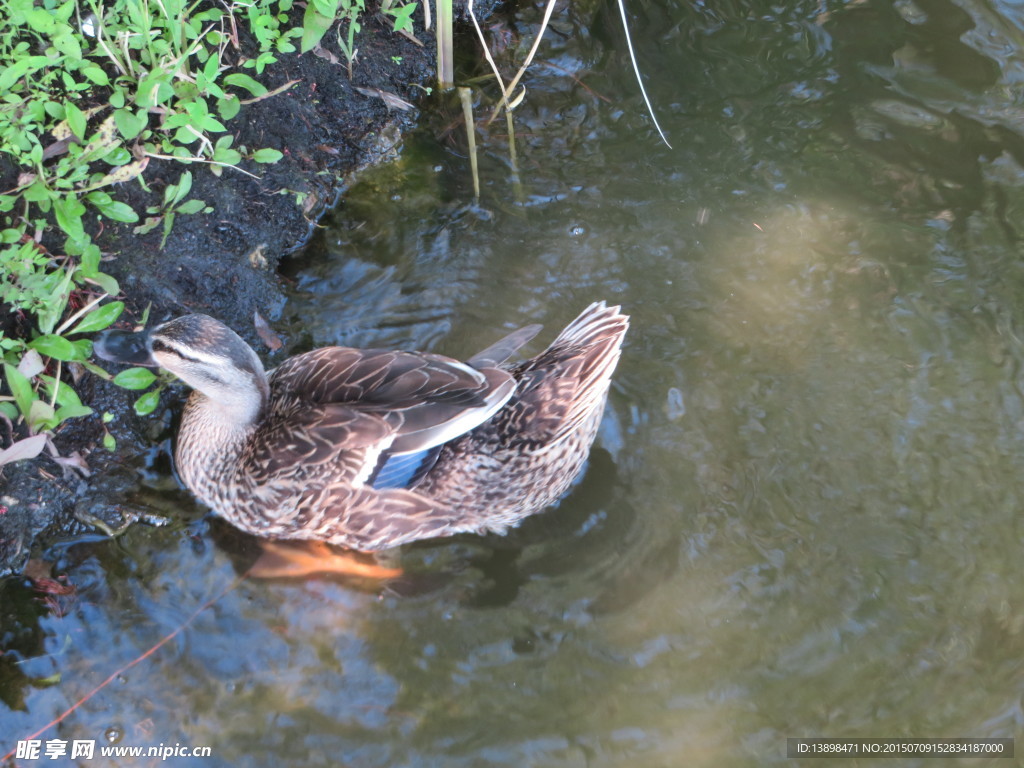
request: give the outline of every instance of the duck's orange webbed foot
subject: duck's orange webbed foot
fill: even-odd
[[[379,579],[393,579],[403,574],[401,569],[384,567],[366,560],[368,556],[345,550],[337,550],[322,542],[314,541],[261,541],[260,545],[263,552],[249,571],[249,576],[257,578],[301,578],[316,574],[332,574]]]

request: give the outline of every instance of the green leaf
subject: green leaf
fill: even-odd
[[[92,355],[92,341],[89,339],[80,339],[72,342],[77,351],[77,361],[83,361]]]
[[[65,66],[81,61],[82,57],[82,51],[77,36],[73,34],[69,28],[65,26],[62,32],[56,34],[53,38],[53,44],[56,49],[65,56]]]
[[[130,152],[123,146],[117,145],[112,147],[110,151],[101,159],[112,166],[121,166],[131,162],[133,158]],[[98,174],[96,178],[101,179],[103,176]]]
[[[202,71],[203,75],[209,83],[214,83],[216,80],[219,73],[219,66],[220,62],[218,56],[211,56],[207,61]]]
[[[69,405],[60,407],[56,412],[55,417],[59,423],[63,423],[67,419],[87,416],[93,413],[93,409],[87,406],[80,405]]]
[[[99,274],[98,270],[102,254],[98,246],[93,243],[89,243],[81,250],[80,257],[80,265],[79,272],[81,277],[87,279],[93,279]],[[112,292],[106,291],[112,295],[116,294],[117,291]]]
[[[29,202],[40,203],[49,200],[54,194],[45,185],[41,179],[37,179],[22,193],[22,197]]]
[[[218,120],[210,115],[202,117],[199,121],[199,126],[203,131],[210,132],[222,132],[226,131],[226,127]]]
[[[37,398],[30,381],[14,366],[4,362],[5,377],[9,388],[22,415],[27,419],[30,414],[32,402]]]
[[[163,216],[150,216],[145,219],[143,223],[133,228],[133,233],[143,235],[147,234],[160,225],[163,219]]]
[[[160,245],[161,251],[164,247],[167,239],[172,229],[176,214],[172,211],[171,211],[164,215],[163,228],[163,233]]]
[[[62,406],[73,406],[79,408],[83,407],[80,399],[77,393],[67,384],[45,374],[40,377],[43,380],[48,396],[52,398],[56,387],[56,402]]]
[[[219,99],[216,102],[217,109],[222,118],[226,120],[230,120],[236,116],[240,110],[240,101],[236,96],[232,95],[227,98]]]
[[[148,121],[145,117],[141,117],[127,109],[117,109],[114,113],[114,119],[118,129],[122,136],[127,140],[131,140],[137,137],[140,132],[146,127]]]
[[[84,76],[94,83],[101,86],[105,86],[109,84],[109,78],[104,70],[99,67],[94,65],[90,65],[79,70]],[[122,97],[122,104],[123,106],[123,95]],[[114,106],[122,106],[114,104]],[[113,98],[110,99],[113,103]]]
[[[84,317],[68,334],[87,333],[95,332],[107,328],[118,319],[124,308],[124,302],[114,301],[101,306]]]
[[[124,203],[116,201],[113,201],[108,204],[97,207],[105,217],[117,221],[127,223],[133,223],[138,221],[138,215],[131,207]]]
[[[147,368],[135,367],[120,372],[113,378],[113,383],[124,388],[132,390],[138,390],[148,388],[156,379],[155,374]]]
[[[45,67],[51,63],[49,58],[45,56],[31,56],[26,58],[18,60],[0,73],[0,93],[7,93],[14,84],[29,74]],[[40,14],[49,15],[43,9],[36,9]]]
[[[174,91],[170,81],[170,75],[162,70],[157,69],[144,77],[139,83],[136,102],[139,106],[147,109],[158,105],[174,97]]]
[[[74,135],[81,140],[84,140],[86,136],[87,122],[86,116],[81,109],[74,104],[66,101],[64,105],[65,114],[68,126]]]
[[[176,204],[185,198],[191,190],[193,179],[192,175],[190,171],[184,171],[179,179],[178,183],[168,187],[168,192],[174,190],[169,197],[165,195],[165,202],[172,205]]]
[[[63,198],[57,198],[53,201],[55,217],[60,228],[73,240],[85,240],[86,238],[82,221],[82,216],[85,212],[85,207],[74,195],[70,194]]]
[[[72,0],[66,0],[68,1],[56,8],[52,11],[57,21],[67,24],[72,16],[73,15],[76,3]]]
[[[48,403],[39,399],[35,399],[31,404],[29,413],[26,419],[31,427],[36,430],[41,429],[52,429],[59,424],[55,416],[54,408]]]
[[[413,25],[412,20],[412,15],[418,6],[415,1],[399,7],[388,9],[387,14],[393,16],[393,27],[394,31],[399,32],[406,30],[411,30]]]
[[[79,362],[85,369],[102,379],[108,381],[112,379],[112,376],[99,366],[87,360],[79,361]]]
[[[236,165],[241,161],[242,157],[241,153],[231,148],[220,148],[216,148],[213,156],[213,160],[231,165]]]
[[[100,287],[104,292],[112,296],[120,294],[120,288],[116,279],[112,276],[102,272],[98,272],[87,279]]]
[[[58,360],[69,361],[81,358],[78,350],[73,343],[61,336],[51,334],[38,337],[27,345],[41,354]]]
[[[0,402],[0,412],[10,420],[13,421],[17,419],[19,412],[17,406],[10,402]]]
[[[41,8],[30,8],[23,11],[25,20],[32,29],[45,35],[52,35],[56,26],[56,21],[53,14]]]
[[[337,0],[312,0],[311,4],[319,14],[332,19],[336,17],[339,7],[342,3]]]
[[[274,163],[278,161],[283,157],[283,153],[275,149],[269,148],[258,149],[253,155],[252,158],[255,162],[262,163]]]
[[[269,91],[266,87],[247,74],[237,72],[227,75],[224,79],[225,84],[244,88],[255,97],[263,96]]]
[[[104,448],[112,453],[116,448],[116,440],[109,432],[105,432],[102,442]]]
[[[334,22],[334,16],[328,17],[317,12],[314,3],[308,3],[303,18],[301,52],[305,53],[313,49],[320,41]]]
[[[184,214],[194,214],[202,211],[205,206],[205,201],[193,199],[182,204],[175,209],[177,213]]]
[[[144,394],[136,400],[133,407],[136,413],[141,416],[152,413],[156,408],[159,403],[160,389],[156,389]]]
[[[75,271],[58,269],[52,275],[58,279],[50,294],[50,298],[45,307],[37,312],[37,325],[44,335],[51,334],[61,316],[63,316],[71,291],[71,287]]]

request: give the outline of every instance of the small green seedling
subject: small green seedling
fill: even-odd
[[[146,234],[162,223],[163,231],[160,248],[163,249],[174,222],[176,216],[183,214],[208,213],[212,211],[212,207],[206,206],[205,202],[196,199],[184,201],[192,186],[192,174],[188,171],[184,171],[176,184],[170,184],[165,188],[162,204],[147,207],[148,216],[142,224],[134,228],[135,234]]]

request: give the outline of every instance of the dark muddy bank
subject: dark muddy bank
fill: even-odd
[[[115,194],[141,214],[160,200],[166,185],[176,183],[186,168],[194,175],[191,197],[205,201],[213,213],[178,217],[163,249],[160,227],[145,235],[134,234],[130,225],[109,226],[95,238],[108,258],[104,269],[119,280],[128,308],[119,325],[131,325],[149,305],[151,322],[191,311],[216,315],[238,331],[272,363],[286,355],[288,347],[272,356],[254,331],[253,317],[256,310],[273,323],[285,302],[277,267],[307,241],[319,217],[335,203],[348,178],[365,166],[386,160],[397,148],[400,137],[418,116],[417,110],[391,109],[381,97],[366,94],[378,90],[419,106],[434,78],[433,32],[424,33],[418,10],[416,33],[423,46],[390,31],[387,21],[367,14],[351,83],[341,54],[330,33],[323,40],[334,60],[312,54],[284,56],[259,78],[271,91],[292,84],[278,95],[247,105],[228,126],[236,147],[279,149],[285,157],[273,166],[244,161],[240,165],[259,179],[225,167],[219,178],[205,165],[152,160],[144,173],[150,193],[133,181],[120,186]],[[170,412],[184,393],[179,389],[166,393],[158,413],[140,420],[131,409],[134,394],[87,375],[77,384],[81,396],[97,413],[64,425],[53,440],[60,456],[78,455],[82,469],[71,469],[49,457],[5,467],[0,478],[0,576],[23,569],[35,540],[44,543],[87,530],[81,519],[101,519],[114,529],[132,518],[131,500],[125,495],[152,452],[152,446],[169,432]],[[107,410],[116,416],[109,426],[119,445],[113,454],[103,449],[100,415]],[[17,171],[0,167],[0,188],[8,188]],[[6,446],[10,435],[0,435],[0,446]]]

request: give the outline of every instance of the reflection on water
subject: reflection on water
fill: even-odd
[[[790,736],[1015,736],[1024,721],[1024,579],[1021,575],[1018,478],[1024,475],[1022,365],[1024,143],[1021,132],[1024,16],[1008,1],[812,2],[779,5],[758,2],[630,3],[640,64],[675,151],[661,146],[642,109],[612,8],[578,4],[557,14],[517,114],[523,199],[516,203],[502,127],[483,131],[483,200],[474,206],[465,158],[426,132],[410,141],[399,164],[370,174],[352,189],[312,255],[296,267],[287,330],[298,343],[397,346],[464,356],[521,324],[544,322],[540,345],[593,299],[623,303],[633,323],[589,470],[565,502],[504,538],[467,537],[406,547],[399,555],[407,574],[393,586],[329,582],[237,584],[150,658],[126,671],[42,738],[119,738],[122,744],[209,744],[217,765],[479,766],[779,765]],[[233,583],[252,545],[148,475],[139,494],[175,511],[169,529],[134,528],[120,541],[67,541],[48,553],[78,590],[52,613],[17,582],[2,585],[1,747],[35,731],[187,620],[195,609]],[[525,10],[514,24],[520,34],[536,29],[540,10]]]

